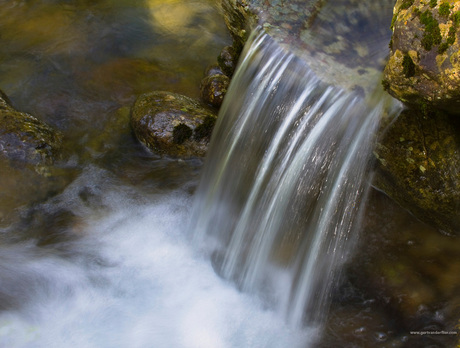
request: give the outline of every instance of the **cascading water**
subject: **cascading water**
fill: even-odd
[[[18,105],[54,120],[69,136],[70,159],[62,164],[66,183],[55,187],[45,197],[15,201],[18,217],[0,227],[0,347],[170,348],[308,347],[327,310],[330,291],[343,260],[352,249],[361,202],[365,199],[367,168],[374,130],[384,109],[391,115],[391,101],[376,92],[367,98],[320,82],[304,63],[256,31],[247,46],[219,117],[193,209],[192,196],[201,167],[200,160],[176,160],[149,154],[133,140],[126,123],[120,129],[107,120],[123,121],[129,98],[150,89],[177,88],[185,60],[195,58],[201,62],[203,28],[198,17],[190,15],[193,9],[207,10],[202,1],[135,1],[131,9],[125,1],[111,1],[113,8],[104,2],[65,2],[3,4],[0,23],[13,26],[10,30],[2,30],[2,58],[10,57],[0,70],[3,89],[8,87]],[[2,168],[2,188],[28,183],[10,196],[34,196],[35,181],[15,177],[16,168]],[[207,257],[211,253],[214,266],[224,278],[234,280],[243,291],[215,274]],[[158,71],[170,65],[181,67],[162,79]],[[151,32],[146,5],[153,11],[154,26],[163,30]],[[192,233],[197,244],[207,252],[204,258],[188,240]],[[362,18],[350,11],[350,21],[362,25]],[[29,77],[31,64],[44,69]],[[187,51],[187,59],[170,62]],[[21,41],[17,29],[24,29],[25,41]],[[376,45],[386,51],[386,43],[376,40]],[[326,12],[337,7],[331,0]],[[194,64],[185,70],[200,71]],[[186,229],[192,218],[193,231]],[[175,39],[177,32],[188,34]],[[219,51],[224,43],[217,39]],[[209,51],[212,62],[216,54]],[[28,25],[17,25],[24,19]],[[12,204],[3,198],[3,205]]]
[[[282,49],[268,36],[256,30],[247,45],[219,116],[197,197],[193,221],[196,242],[211,254],[217,271],[225,278],[234,280],[242,290],[261,293],[270,305],[283,312],[291,325],[300,326],[307,322],[312,325],[319,323],[327,311],[329,294],[340,264],[352,249],[353,233],[367,185],[368,164],[376,128],[383,113],[391,108],[391,101],[382,95],[375,99],[379,101],[373,105],[370,99],[321,82],[303,61]]]

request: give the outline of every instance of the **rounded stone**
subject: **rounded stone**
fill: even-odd
[[[205,156],[210,138],[210,135],[216,119],[216,115],[195,100],[179,94],[161,91],[155,91],[140,96],[136,101],[131,111],[131,126],[138,140],[148,148],[154,152],[159,154],[183,158],[198,156]]]
[[[230,77],[232,76],[235,70],[238,60],[239,52],[236,50],[231,46],[227,46],[222,49],[217,59],[219,66],[222,70],[224,74]]]
[[[29,114],[15,110],[6,95],[0,91],[0,152],[4,157],[17,163],[21,162],[35,166],[48,165],[52,164],[59,153],[61,146],[62,138],[61,134],[48,125]]]

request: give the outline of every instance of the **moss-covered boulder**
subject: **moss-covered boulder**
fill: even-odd
[[[161,91],[155,91],[140,96],[136,101],[131,111],[131,126],[138,140],[150,149],[156,153],[183,158],[197,156],[204,156],[206,153],[212,130],[215,124],[216,116],[213,112],[205,108],[198,102],[188,97],[173,93]]]
[[[62,137],[59,132],[27,113],[17,111],[12,106],[6,95],[0,91],[0,155],[16,163],[24,163],[36,166],[48,165],[52,164],[58,155],[61,145]]]
[[[376,186],[381,189],[420,219],[448,233],[460,235],[460,123],[452,116],[438,112],[427,112],[423,113],[416,110],[405,110],[393,123],[389,125],[385,134],[378,143],[374,153],[378,161],[378,168],[376,180]]]
[[[393,36],[390,44],[391,52],[390,57],[385,69],[384,85],[391,95],[407,104],[424,105],[443,109],[449,112],[459,114],[460,110],[460,48],[458,39],[460,32],[460,1],[443,0],[433,1],[407,0],[398,0],[394,8],[394,14],[392,22]]]

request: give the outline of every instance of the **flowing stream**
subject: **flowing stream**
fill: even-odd
[[[195,240],[213,256],[217,271],[228,279],[233,279],[244,291],[259,292],[276,308],[282,312],[292,326],[301,327],[306,323],[316,326],[327,312],[331,287],[335,284],[337,268],[353,248],[354,232],[369,179],[368,164],[379,120],[385,112],[396,113],[397,107],[390,98],[377,90],[374,104],[353,92],[348,92],[320,81],[304,62],[283,49],[268,36],[255,30],[232,83],[221,111],[198,192],[195,210]]]
[[[407,266],[393,267],[397,249],[388,242],[391,233],[406,237],[416,230],[418,237],[426,229],[406,215],[396,218],[401,210],[387,198],[374,192],[365,217],[362,210],[371,180],[369,161],[379,117],[397,113],[397,106],[382,93],[377,76],[374,90],[350,92],[320,81],[304,62],[286,51],[256,29],[245,48],[219,116],[205,164],[201,159],[178,160],[151,154],[133,138],[129,125],[129,109],[138,95],[154,90],[167,90],[198,98],[201,74],[231,40],[213,0],[170,0],[30,1],[15,0],[0,2],[0,88],[9,96],[16,109],[32,113],[64,134],[63,156],[46,176],[1,161],[0,182],[0,347],[35,348],[81,347],[86,348],[260,348],[356,346],[371,347],[407,347],[407,333],[412,317],[387,311],[388,303],[379,304],[380,289],[368,292],[341,280],[344,265],[355,252],[361,220],[378,232],[368,234],[367,245],[357,251],[367,268],[356,265],[347,281],[364,279],[374,273],[380,282],[380,269],[394,275],[394,269],[417,273]],[[434,245],[444,245],[427,232],[427,252],[410,244],[416,258],[424,257],[431,261]],[[407,298],[407,290],[422,283],[394,289],[395,298]],[[380,52],[386,52],[386,38],[371,41]],[[350,21],[359,26],[366,21],[350,11]],[[421,320],[439,319],[441,315],[424,312]],[[441,293],[432,285],[423,287],[424,294]],[[330,44],[326,50],[335,50],[338,43]],[[353,38],[345,25],[340,27]],[[391,8],[385,14],[391,21]]]

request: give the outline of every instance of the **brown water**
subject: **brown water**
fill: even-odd
[[[190,175],[194,176],[196,164],[192,164],[190,173],[175,161],[160,158],[145,151],[133,138],[129,125],[129,109],[138,95],[154,90],[165,90],[184,94],[191,97],[198,97],[200,81],[207,66],[214,63],[221,49],[231,41],[215,1],[122,1],[4,1],[0,3],[0,87],[10,98],[16,110],[28,112],[64,133],[64,156],[52,171],[51,176],[46,178],[31,172],[2,165],[1,179],[0,226],[17,220],[18,210],[31,203],[40,202],[59,191],[87,166],[94,163],[115,173],[117,178],[148,187],[165,188],[181,183]]]
[[[180,189],[182,197],[189,197],[195,186],[201,167],[201,160],[180,161],[159,157],[148,152],[134,140],[128,123],[129,109],[137,95],[153,90],[168,90],[197,98],[203,72],[208,65],[214,63],[221,48],[231,42],[213,1],[146,0],[142,1],[0,1],[0,87],[10,98],[17,110],[29,112],[64,133],[64,156],[47,177],[0,162],[0,229],[2,241],[0,259],[0,343],[14,342],[19,347],[41,347],[90,342],[97,348],[99,340],[85,339],[84,331],[78,331],[79,338],[57,339],[55,330],[42,323],[65,322],[84,330],[78,319],[70,320],[66,315],[67,308],[46,307],[50,290],[61,283],[67,284],[57,298],[74,303],[67,296],[83,285],[61,280],[61,268],[69,267],[62,275],[76,273],[71,262],[91,269],[83,275],[105,290],[121,278],[138,285],[139,276],[93,273],[96,266],[111,270],[121,260],[103,256],[93,257],[96,252],[87,246],[95,241],[81,238],[97,231],[90,225],[121,207],[130,207],[122,218],[116,219],[105,229],[114,230],[131,216],[138,216],[141,205],[156,204],[165,195]],[[374,191],[370,197],[357,253],[345,269],[334,293],[326,330],[318,346],[329,347],[455,347],[460,339],[452,331],[460,332],[460,243],[458,239],[445,236],[416,220],[381,193]],[[184,341],[166,340],[158,331],[142,342],[178,343],[185,347],[286,347],[298,335],[262,314],[253,317],[255,310],[245,312],[252,302],[242,308],[219,297],[232,298],[237,296],[225,287],[219,287],[213,292],[182,300],[197,310],[189,313],[183,309],[164,319],[171,322],[181,318],[181,325],[188,325]],[[184,221],[183,215],[172,214],[190,203],[182,199],[163,214],[161,210],[156,217],[159,222],[164,215]],[[127,294],[130,302],[136,289],[115,286],[107,293]],[[140,323],[133,331],[139,337],[150,332]],[[151,327],[158,323],[141,310],[146,326]],[[31,266],[37,260],[48,260],[43,271]],[[15,342],[25,333],[35,332],[25,344]],[[117,302],[105,293],[96,299],[102,303]],[[173,337],[176,332],[162,321],[160,326]],[[137,301],[154,313],[159,307],[146,305],[141,296]],[[138,292],[148,297],[154,290],[150,285]],[[100,329],[109,336],[120,327],[112,323],[114,328]],[[214,307],[231,319],[225,321],[212,311]],[[220,298],[218,304],[205,302],[205,296]],[[120,313],[115,311],[101,316],[101,322]],[[155,230],[156,220],[147,220],[148,230]],[[122,312],[128,326],[131,307]],[[95,300],[92,294],[84,305],[91,307]],[[119,253],[124,260],[123,250],[111,249],[106,253]],[[130,346],[127,339],[111,346]],[[110,198],[120,194],[114,209]],[[126,235],[112,239],[118,243],[126,239]],[[180,300],[180,295],[177,300],[164,305],[174,307]],[[154,250],[159,255],[169,255],[163,250]],[[194,339],[196,332],[207,339]],[[104,336],[101,340],[110,346],[110,340]],[[21,304],[31,301],[21,312]],[[70,330],[63,324],[62,334]],[[159,313],[169,313],[161,306]],[[172,267],[170,273],[181,273]],[[133,231],[132,224],[125,231]]]

